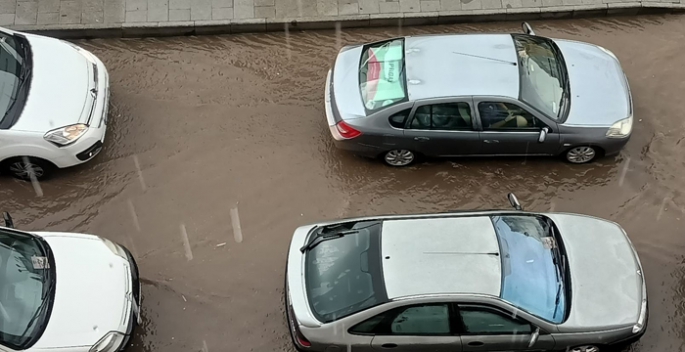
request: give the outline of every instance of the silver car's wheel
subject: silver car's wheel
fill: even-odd
[[[386,153],[384,157],[385,162],[389,165],[394,166],[406,166],[410,164],[414,161],[415,157],[414,152],[407,150],[391,150]]]
[[[588,345],[584,346],[580,346],[570,349],[570,352],[598,352],[600,351],[598,347],[593,345]]]
[[[587,146],[578,146],[580,147],[575,147],[571,149],[566,152],[566,158],[569,162],[573,163],[578,164],[586,163],[592,161],[597,155],[596,151],[593,147]]]

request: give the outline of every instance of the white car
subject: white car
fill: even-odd
[[[22,179],[41,179],[47,177],[53,169],[70,167],[87,162],[97,155],[102,148],[106,131],[109,96],[109,76],[104,64],[93,54],[68,42],[52,38],[13,31],[0,27],[0,170]]]
[[[107,239],[91,235],[72,233],[44,232],[24,232],[13,229],[9,215],[5,212],[5,227],[0,227],[0,352],[22,351],[26,352],[49,351],[72,352],[110,352],[119,351],[126,347],[131,336],[134,326],[138,324],[141,293],[137,266],[130,252],[125,248]]]

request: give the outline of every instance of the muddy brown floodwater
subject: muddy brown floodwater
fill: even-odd
[[[618,221],[627,230],[642,259],[648,283],[651,309],[648,331],[634,351],[685,351],[685,141],[685,69],[685,22],[683,17],[655,16],[531,22],[538,34],[591,42],[612,50],[621,60],[633,89],[635,108],[634,136],[621,155],[586,165],[570,165],[555,159],[487,159],[430,161],[405,169],[394,169],[335,150],[325,123],[322,94],[325,75],[340,45],[410,34],[457,32],[519,32],[519,22],[421,27],[290,33],[132,40],[92,40],[79,43],[96,53],[110,69],[112,94],[110,123],[105,150],[93,162],[61,173],[41,185],[43,196],[38,196],[31,184],[0,177],[0,209],[10,211],[21,229],[84,232],[112,238],[131,248],[138,259],[144,281],[143,322],[131,350],[176,352],[201,351],[292,351],[282,304],[285,255],[293,229],[306,222],[367,214],[449,211],[453,209],[508,207],[505,194],[513,190],[527,209],[579,212]],[[232,228],[239,218],[241,237]]]

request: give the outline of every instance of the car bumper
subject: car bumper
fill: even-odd
[[[629,142],[630,136],[623,138],[607,138],[603,143],[599,145],[604,151],[604,156],[610,156],[618,154],[625,146]]]
[[[126,252],[127,260],[131,269],[132,287],[132,293],[133,303],[131,308],[131,312],[126,332],[126,337],[118,351],[124,351],[129,345],[134,333],[135,328],[138,324],[140,312],[142,293],[140,282],[139,271],[137,264],[130,251],[123,246],[121,246],[124,250]]]
[[[110,95],[109,84],[109,74],[104,64],[97,57],[91,56],[98,69],[98,95],[93,112],[93,116],[90,120],[88,131],[74,143],[63,147],[59,147],[56,154],[60,155],[50,160],[59,168],[65,168],[85,163],[93,159],[103,149],[108,122],[107,119]]]

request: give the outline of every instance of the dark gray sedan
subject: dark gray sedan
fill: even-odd
[[[562,155],[571,163],[587,163],[599,156],[617,154],[627,142],[631,134],[633,121],[632,99],[627,79],[616,56],[608,50],[595,45],[567,40],[551,39],[535,35],[528,25],[524,23],[524,34],[431,35],[396,38],[370,44],[344,47],[337,56],[333,69],[328,73],[325,92],[326,115],[336,146],[362,156],[379,157],[392,166],[408,166],[420,155],[433,157],[488,156]]]

